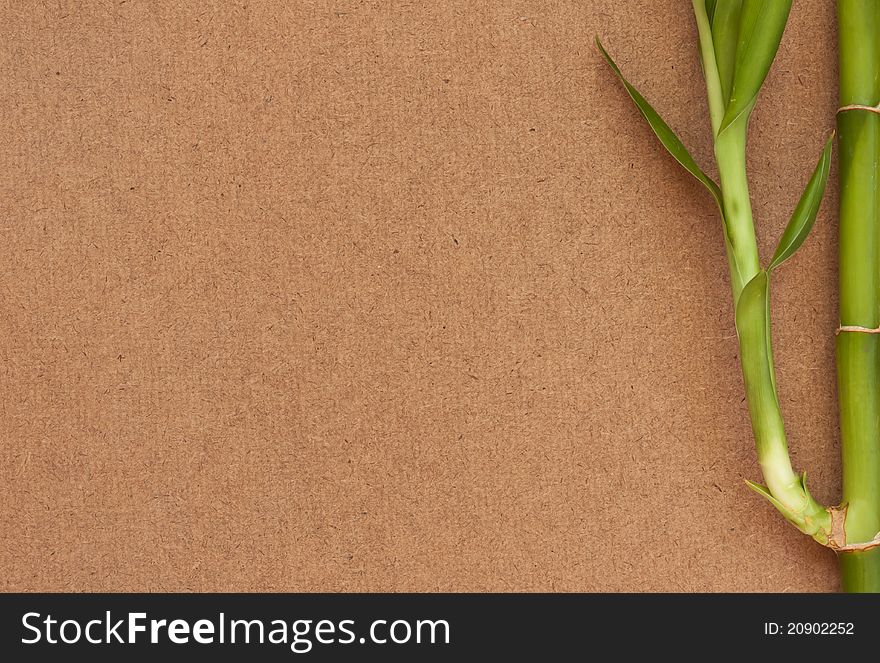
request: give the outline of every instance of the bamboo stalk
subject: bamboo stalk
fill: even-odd
[[[759,258],[746,169],[746,152],[749,118],[778,49],[792,4],[791,0],[692,0],[698,30],[701,60],[706,86],[719,180],[717,185],[698,165],[677,136],[641,94],[627,80],[600,43],[596,45],[657,137],[681,166],[702,183],[719,207],[729,265],[742,371],[757,454],[766,485],[747,484],[772,503],[792,524],[824,545],[839,549],[846,544],[837,537],[838,509],[827,509],[810,496],[803,474],[796,473],[792,467],[777,392],[770,330],[769,291],[772,273],[795,253],[805,240],[816,218],[830,169],[831,141],[827,142],[810,179],[778,243],[774,256],[763,266]],[[850,555],[847,560],[862,560],[860,555]]]
[[[843,470],[843,502],[846,506],[845,531],[847,544],[870,542],[880,530],[880,369],[880,335],[857,331],[852,328],[874,329],[880,326],[880,197],[877,168],[880,161],[880,115],[867,109],[880,103],[880,3],[876,0],[838,0],[840,68],[840,112],[838,116],[840,167],[840,222],[839,259],[840,323],[843,330],[837,337],[837,366]],[[856,592],[880,592],[880,547],[862,551],[844,552],[839,555],[843,589]]]
[[[769,275],[773,262],[765,271],[761,268],[752,211],[746,166],[746,153],[749,117],[755,101],[745,105],[745,111],[726,124],[717,118],[725,112],[716,110],[732,104],[733,100],[725,95],[717,53],[731,47],[720,42],[722,29],[732,38],[737,32],[729,25],[721,25],[721,20],[739,24],[742,7],[739,3],[718,3],[713,22],[709,17],[704,0],[693,0],[700,43],[700,50],[712,122],[726,234],[726,242],[740,348],[740,360],[757,455],[766,487],[749,484],[773,503],[797,528],[826,544],[831,536],[832,522],[830,513],[808,493],[802,476],[795,472],[791,464],[784,424],[777,393],[770,329],[769,304]],[[719,37],[713,34],[713,24]],[[770,60],[775,53],[774,44]]]

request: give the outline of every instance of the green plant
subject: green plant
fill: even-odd
[[[880,528],[877,518],[880,459],[876,443],[880,395],[876,374],[878,356],[877,335],[840,333],[842,413],[848,418],[843,427],[850,440],[845,444],[844,459],[852,468],[845,471],[845,506],[826,508],[810,496],[805,477],[792,469],[777,393],[770,329],[769,291],[772,275],[804,242],[815,221],[830,170],[832,138],[826,145],[771,259],[762,268],[758,253],[746,169],[746,148],[749,120],[760,90],[778,50],[791,7],[791,0],[693,0],[718,173],[717,184],[702,171],[673,132],[624,76],[597,39],[599,49],[658,138],[677,161],[706,187],[719,207],[729,266],[742,371],[759,464],[765,484],[746,483],[773,504],[793,525],[822,544],[841,552],[843,573],[855,578],[851,560],[872,557],[878,552],[862,550]],[[858,154],[858,171],[846,170],[852,180],[851,205],[870,205],[870,214],[858,216],[850,240],[855,245],[869,237],[868,245],[852,249],[855,262],[842,271],[840,282],[850,288],[852,310],[871,314],[842,318],[852,325],[878,326],[877,285],[880,275],[876,253],[880,250],[877,216],[876,172],[868,177],[869,163],[877,163],[880,127],[876,113],[841,114],[841,131],[848,133],[843,156]],[[878,49],[864,52],[855,40],[871,30],[873,45],[880,22],[876,0],[864,0],[862,10],[872,13],[873,23],[861,24],[859,36],[841,43],[841,49],[851,49],[863,67],[872,67],[871,85],[878,86]],[[844,587],[855,590],[877,589],[878,573],[866,573],[860,560],[859,578],[873,577],[873,585],[844,579]],[[872,410],[861,410],[855,403],[863,389],[871,388]],[[876,89],[861,89],[862,81],[852,99],[878,99]],[[867,459],[870,469],[859,466]],[[873,416],[873,427],[864,421]],[[868,136],[865,123],[872,123]]]
[[[875,539],[880,526],[880,344],[877,328],[880,324],[880,203],[877,166],[880,161],[880,117],[877,104],[880,99],[880,3],[875,0],[838,0],[841,110],[838,114],[840,158],[840,245],[839,250],[840,332],[837,337],[838,386],[843,466],[843,501],[847,506],[845,520],[845,543],[849,544],[839,558],[844,589],[851,591],[880,591],[880,542]]]

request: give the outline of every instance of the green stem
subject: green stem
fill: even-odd
[[[880,548],[872,548],[864,551],[843,553],[839,557],[842,582],[842,589],[847,592],[870,592],[875,593],[880,592]]]
[[[838,114],[840,153],[840,238],[839,245],[840,325],[872,329],[880,326],[880,225],[877,165],[880,160],[880,115],[862,110],[850,110]],[[880,335],[844,331],[837,338],[837,361],[843,472],[843,500],[847,507],[845,526],[847,544],[870,541],[880,530],[880,346]],[[872,105],[880,103],[880,3],[875,0],[839,0],[840,105]],[[841,554],[840,559],[843,587],[848,591],[880,591],[880,552],[874,550]]]
[[[761,271],[750,200],[746,167],[746,149],[748,118],[747,112],[716,137],[716,156],[724,205],[732,285],[737,316],[737,325],[744,382],[758,458],[767,487],[766,492],[757,486],[753,486],[772,501],[785,516],[802,531],[827,544],[831,528],[831,515],[810,496],[801,477],[795,473],[791,465],[782,415],[777,396],[769,317],[769,282],[767,274]]]
[[[706,12],[705,0],[692,0],[698,30],[701,60],[707,92],[713,136],[717,139],[719,130],[725,111],[725,101],[717,65],[717,61],[710,22]],[[716,158],[723,173],[721,184],[723,188],[725,173],[728,179],[727,194],[742,202],[738,207],[747,211],[748,223],[751,223],[751,211],[747,183],[744,179],[745,167],[745,133],[741,136],[727,132],[720,152],[716,143]],[[732,244],[727,219],[725,219],[725,245],[731,279],[734,304],[738,299],[741,291],[747,281],[740,273],[737,263],[737,256]],[[744,246],[749,246],[747,239]]]
[[[751,207],[746,167],[746,147],[748,123],[747,113],[743,115],[715,138],[715,152],[724,204],[725,222],[727,231],[728,251],[732,269],[731,273],[734,302],[738,301],[743,288],[760,270],[759,258]]]
[[[717,135],[724,116],[725,105],[721,82],[719,77],[713,40],[710,23],[706,11],[705,0],[693,0],[693,6],[697,24],[704,77],[706,83],[709,109],[713,135]]]

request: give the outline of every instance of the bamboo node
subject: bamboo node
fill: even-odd
[[[869,112],[876,113],[880,114],[880,103],[876,106],[871,106],[859,104],[851,104],[842,107],[838,109],[837,113],[857,110],[861,110]]]
[[[848,504],[843,506],[826,508],[831,517],[831,523],[830,532],[827,532],[828,540],[823,544],[837,553],[860,552],[872,549],[880,546],[880,531],[869,541],[857,543],[847,543],[845,528],[845,522],[848,508]]]
[[[876,328],[868,328],[860,326],[852,325],[844,325],[838,327],[834,335],[838,335],[843,332],[850,332],[872,334],[880,334],[880,327]]]
[[[860,552],[872,549],[880,546],[880,533],[870,541],[862,543],[857,543],[838,546],[831,544],[827,546],[837,553]]]

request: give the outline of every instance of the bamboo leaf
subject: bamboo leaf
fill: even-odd
[[[729,100],[719,132],[724,130],[745,113],[749,113],[753,107],[760,89],[768,73],[777,52],[792,4],[792,0],[742,0],[742,5],[737,44],[734,76]]]
[[[723,0],[717,5],[712,22],[712,32],[716,58],[716,64],[721,85],[724,104],[728,104],[730,98],[734,77],[742,4],[742,0]]]
[[[705,186],[715,200],[723,216],[723,203],[720,190],[717,184],[706,175],[692,157],[678,137],[646,100],[624,77],[621,71],[604,48],[597,37],[595,43],[606,61],[622,83],[636,106],[662,144],[673,157],[690,173]]]
[[[735,324],[741,347],[760,348],[761,352],[753,354],[750,360],[742,356],[743,370],[750,370],[756,373],[769,372],[770,376],[769,383],[773,389],[773,396],[775,400],[775,376],[772,367],[772,344],[770,336],[769,295],[769,274],[762,269],[745,285],[735,306]],[[763,402],[762,394],[755,394],[754,402]],[[744,365],[746,361],[756,362],[749,366]]]
[[[706,11],[710,24],[713,20],[714,16],[716,10],[717,0],[705,0]]]
[[[781,237],[774,255],[767,269],[768,272],[776,268],[790,258],[804,242],[814,224],[821,202],[830,172],[833,135],[826,143],[818,163]]]
[[[773,358],[769,304],[769,274],[762,269],[744,286],[735,305],[735,325],[742,350],[741,362],[744,373],[748,372],[755,375],[766,374],[769,380],[752,381],[755,385],[770,385],[771,394],[765,393],[766,387],[762,386],[758,392],[749,394],[750,402],[759,403],[775,402],[778,408],[775,371],[773,369]],[[756,350],[746,356],[745,349]]]

